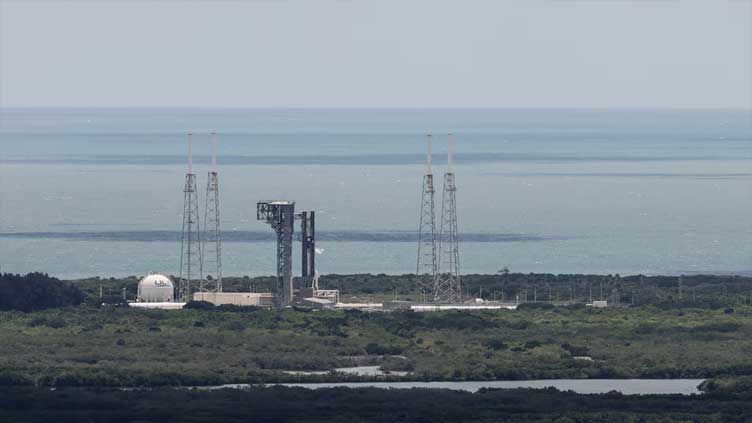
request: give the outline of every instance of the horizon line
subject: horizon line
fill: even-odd
[[[214,105],[210,106],[192,105],[187,106],[181,105],[125,105],[121,106],[103,105],[0,105],[0,110],[28,110],[32,109],[63,110],[89,110],[93,109],[108,110],[139,109],[169,109],[214,110],[352,110],[356,111],[361,110],[365,111],[370,110],[546,110],[569,111],[634,111],[638,110],[645,111],[729,111],[752,112],[752,106],[745,107],[717,106],[578,106],[472,106],[465,105],[457,106],[395,106],[297,106],[293,105],[285,106],[220,106]]]

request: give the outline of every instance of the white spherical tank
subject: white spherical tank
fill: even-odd
[[[137,301],[142,302],[172,302],[174,297],[174,286],[170,278],[164,275],[156,273],[151,273],[140,280],[138,287]]]

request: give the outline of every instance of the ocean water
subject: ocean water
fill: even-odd
[[[202,201],[209,164],[209,131],[217,130],[223,230],[223,267],[225,275],[270,275],[275,271],[275,250],[271,229],[255,218],[255,202],[272,199],[296,200],[298,210],[316,210],[320,273],[414,273],[426,131],[434,132],[434,170],[439,191],[446,166],[446,132],[454,132],[462,273],[492,273],[505,266],[519,272],[654,274],[752,271],[752,122],[749,111],[564,110],[418,109],[293,110],[287,109],[1,109],[0,114],[0,270],[10,272],[44,271],[60,277],[144,275],[147,271],[178,273],[187,130],[194,132],[195,167]]]

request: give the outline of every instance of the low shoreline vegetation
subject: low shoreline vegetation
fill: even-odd
[[[31,388],[0,388],[0,421],[19,423],[34,422],[218,422],[390,422],[472,422],[607,423],[752,423],[752,395],[748,392],[685,396],[667,395],[627,396],[616,393],[584,395],[550,389],[536,390],[503,390],[485,389],[475,393],[430,389],[390,390],[371,388],[347,389],[349,388],[313,389],[278,387],[255,387],[243,390],[229,389],[206,391],[171,389],[130,390],[72,389],[47,390]]]
[[[666,310],[653,306],[601,309],[578,306],[552,307],[528,306],[514,310],[465,312],[451,311],[433,313],[281,310],[242,307],[180,310],[146,310],[123,307],[74,307],[33,312],[0,312],[0,385],[71,386],[186,386],[233,383],[374,380],[370,378],[334,373],[307,376],[288,374],[284,371],[330,371],[334,368],[376,364],[386,371],[410,371],[403,380],[508,380],[570,378],[699,378],[752,376],[752,361],[748,360],[752,344],[752,306],[737,307],[730,313],[725,309],[683,309]]]

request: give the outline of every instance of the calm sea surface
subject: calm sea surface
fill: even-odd
[[[186,153],[185,132],[194,131],[195,169],[203,192],[209,160],[209,131],[218,131],[225,275],[266,275],[274,273],[275,252],[271,229],[255,219],[255,202],[264,199],[295,199],[298,209],[317,211],[318,246],[325,250],[318,260],[320,273],[414,273],[425,131],[434,131],[437,182],[445,168],[445,132],[455,132],[455,171],[457,180],[462,272],[494,272],[503,267],[522,272],[651,274],[705,272],[752,272],[752,133],[749,113],[744,111],[444,110],[82,109],[1,109],[0,114],[0,269],[11,272],[45,271],[61,277],[142,275],[151,270],[177,274]]]

